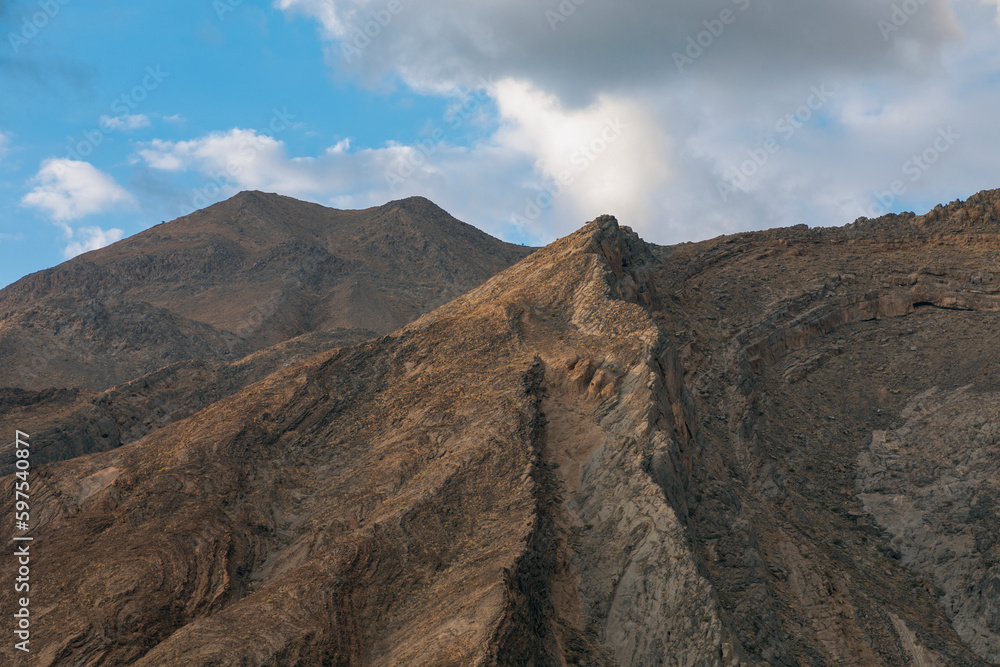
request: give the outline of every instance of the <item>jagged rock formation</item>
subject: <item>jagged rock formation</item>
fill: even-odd
[[[34,401],[53,407],[45,438],[81,431],[80,412],[97,431],[112,428],[101,415],[122,415],[129,434],[101,452],[48,464],[34,472],[37,580],[75,582],[47,592],[35,625],[39,664],[843,665],[986,665],[998,661],[996,413],[1000,374],[995,344],[1000,316],[1000,192],[987,192],[918,217],[909,213],[828,230],[797,227],[667,247],[652,246],[606,215],[526,258],[465,294],[386,336],[305,356],[308,348],[259,352],[271,361],[249,369],[184,363],[99,396],[83,391],[9,392],[2,397],[12,414]],[[203,404],[188,399],[200,378],[220,387]],[[10,517],[11,477],[5,477],[1,513]]]
[[[997,283],[1000,192],[987,192],[918,217],[911,214],[855,223],[840,229],[792,228],[664,249],[657,286],[673,296],[661,309],[661,326],[674,328],[702,426],[707,455],[692,460],[692,524],[721,599],[744,645],[770,664],[981,664],[991,656],[957,639],[952,614],[927,574],[908,569],[875,516],[871,522],[858,496],[858,454],[869,446],[873,431],[887,428],[911,398],[934,386],[957,388],[972,382],[980,392],[996,386],[998,366],[990,345],[980,344],[995,337]],[[904,496],[917,491],[902,485],[896,492]]]

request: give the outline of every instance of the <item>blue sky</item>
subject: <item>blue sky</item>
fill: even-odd
[[[997,2],[980,0],[848,0],[838,3],[767,0],[651,1],[563,0],[468,3],[464,0],[212,0],[130,3],[109,0],[36,0],[0,3],[0,285],[247,189],[272,191],[342,208],[359,208],[414,194],[428,196],[458,217],[511,242],[545,243],[602,213],[613,213],[652,242],[671,243],[784,224],[838,225],[887,211],[922,210],[999,184],[1000,34]]]
[[[418,138],[427,118],[443,114],[446,100],[402,91],[364,92],[347,77],[339,77],[325,64],[315,22],[262,5],[239,5],[220,15],[211,2],[88,3],[74,0],[59,7],[47,24],[15,53],[8,33],[22,34],[24,17],[42,11],[37,3],[9,3],[2,18],[5,38],[0,49],[0,130],[6,138],[0,163],[0,244],[4,267],[0,268],[0,285],[63,260],[65,247],[88,237],[66,238],[63,224],[74,230],[96,226],[104,230],[119,229],[127,236],[180,215],[214,179],[199,173],[158,174],[134,158],[138,146],[153,140],[179,141],[234,127],[267,130],[276,116],[287,118],[289,127],[278,134],[292,152],[306,154],[348,138],[361,145],[382,145],[389,140],[409,144]],[[43,161],[55,157],[86,161],[113,178],[132,197],[78,218],[54,220],[52,212],[23,204]],[[209,203],[233,194],[233,186],[216,195],[208,188]],[[107,117],[126,120],[116,125],[101,122]]]

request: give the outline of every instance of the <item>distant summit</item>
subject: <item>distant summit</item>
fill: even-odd
[[[41,389],[62,386],[105,388],[170,363],[195,358],[234,359],[261,348],[311,332],[345,332],[350,339],[387,333],[461,294],[527,255],[531,249],[505,243],[457,220],[426,199],[415,197],[364,210],[341,211],[275,194],[250,191],[25,278],[0,291],[0,386]]]

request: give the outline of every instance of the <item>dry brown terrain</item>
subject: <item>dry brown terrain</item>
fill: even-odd
[[[426,199],[415,197],[360,211],[341,211],[276,195],[245,191],[231,199],[27,277],[0,291],[0,386],[36,390],[66,386],[103,390],[172,363],[196,359],[233,361],[258,350],[308,333],[325,333],[322,347],[334,342],[352,342],[387,333],[463,293],[527,255],[530,249],[501,242],[455,219]]]
[[[109,389],[7,389],[5,423],[49,405],[46,427],[31,436],[35,447],[59,449],[32,472],[34,617],[31,665],[984,665],[1000,663],[1000,417],[1000,190],[929,212],[858,221],[843,228],[770,230],[669,247],[651,246],[607,215],[505,269],[466,294],[385,335],[347,345],[330,338],[314,349],[293,339],[265,349],[272,328],[254,335],[201,313],[195,299],[176,303],[149,290],[140,301],[263,347],[244,361],[191,356]],[[13,477],[3,477],[1,516],[12,517]],[[4,292],[3,310],[19,302],[22,286]],[[14,565],[0,560],[0,579],[11,580]],[[283,312],[324,312],[319,302]]]
[[[39,435],[44,444],[35,455],[38,463],[112,449],[210,405],[291,362],[337,346],[352,345],[389,332],[461,294],[527,255],[533,249],[504,243],[458,221],[424,198],[412,198],[361,211],[340,211],[276,195],[246,191],[229,200],[25,278],[0,292],[0,420]],[[12,471],[11,442],[1,444],[0,475]]]

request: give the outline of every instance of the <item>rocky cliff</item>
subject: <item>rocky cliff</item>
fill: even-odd
[[[250,372],[231,366],[174,365],[97,398],[80,391],[8,392],[10,411],[39,400],[54,414],[32,442],[63,441],[66,453],[34,472],[37,580],[66,583],[39,592],[37,664],[244,665],[381,664],[512,665],[988,665],[998,658],[996,410],[1000,373],[994,350],[1000,315],[1000,192],[986,192],[928,213],[858,221],[843,228],[777,230],[658,248],[606,215],[501,272],[466,294],[385,336],[310,354],[306,347],[260,352],[269,360]],[[132,435],[83,457],[61,433],[111,429],[110,414],[120,415]],[[3,516],[11,516],[12,479],[3,478]],[[209,398],[187,399],[200,380]]]

